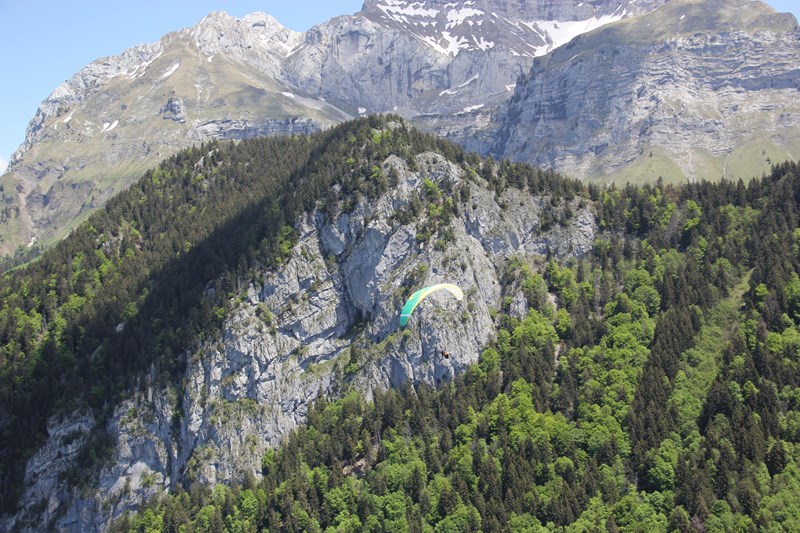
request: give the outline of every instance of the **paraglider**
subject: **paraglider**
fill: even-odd
[[[412,294],[403,307],[400,316],[400,326],[405,327],[412,313],[422,300],[434,293],[441,290],[447,290],[459,301],[463,299],[463,292],[459,287],[453,284],[445,283],[425,287]]]

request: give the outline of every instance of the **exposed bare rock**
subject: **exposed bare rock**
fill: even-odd
[[[536,61],[499,120],[493,154],[552,168],[576,177],[639,181],[662,178],[675,181],[724,178],[746,180],[767,170],[771,163],[800,157],[800,33],[792,15],[778,15],[763,3],[744,0],[675,0],[644,16],[616,23],[586,35]]]
[[[516,299],[516,313],[525,314],[524,298],[501,293],[500,278],[510,258],[579,257],[591,248],[596,227],[589,207],[567,204],[553,207],[549,198],[533,197],[512,188],[497,196],[477,178],[435,152],[417,155],[413,172],[401,158],[392,155],[382,163],[385,175],[392,169],[398,174],[398,185],[376,201],[365,200],[331,218],[320,212],[309,213],[296,222],[300,237],[289,258],[279,270],[258,272],[217,337],[208,340],[191,355],[180,387],[157,385],[155,371],[144,377],[145,391],[120,403],[105,429],[115,445],[97,480],[79,490],[64,484],[85,434],[96,422],[84,413],[52,420],[47,443],[30,461],[23,511],[3,525],[10,529],[39,530],[44,522],[63,531],[103,531],[111,520],[157,492],[197,482],[212,483],[238,481],[246,475],[260,475],[263,454],[306,418],[309,406],[320,393],[333,397],[349,386],[369,397],[375,389],[400,386],[407,382],[441,385],[475,362],[494,332],[492,313],[506,296]],[[470,201],[458,205],[459,214],[427,241],[416,238],[427,214],[407,224],[397,223],[396,214],[419,196],[426,178],[445,191],[468,186]],[[465,300],[431,297],[431,304],[419,306],[407,328],[400,329],[397,315],[406,297],[417,287],[443,281],[456,283],[465,291]],[[574,212],[572,216],[544,231],[541,223],[553,210]],[[452,354],[446,359],[439,356],[441,349]]]

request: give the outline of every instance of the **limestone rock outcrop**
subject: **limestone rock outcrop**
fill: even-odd
[[[190,486],[193,481],[208,483],[240,481],[247,475],[260,476],[262,456],[305,419],[309,406],[320,393],[333,399],[349,387],[370,398],[372,391],[406,383],[442,385],[475,361],[495,332],[492,314],[508,296],[516,301],[519,314],[527,312],[521,294],[504,294],[500,280],[508,260],[543,261],[546,253],[558,258],[579,257],[591,250],[596,228],[591,206],[564,201],[554,207],[549,197],[536,197],[512,188],[498,195],[478,178],[435,152],[417,155],[413,170],[398,156],[389,156],[382,165],[382,173],[397,173],[398,185],[375,201],[362,200],[346,211],[330,217],[319,211],[305,214],[296,224],[300,237],[288,260],[278,269],[258,272],[226,319],[222,332],[187,355],[188,365],[179,384],[159,384],[155,369],[141,379],[148,385],[118,406],[104,428],[114,445],[97,479],[71,489],[74,459],[86,436],[99,423],[84,411],[50,421],[48,443],[29,461],[22,510],[3,525],[8,529],[39,530],[46,525],[65,531],[103,531],[112,519],[160,491]],[[458,214],[428,240],[416,238],[427,215],[403,224],[395,216],[419,196],[426,180],[445,190],[469,189],[469,200],[458,203]],[[443,280],[458,284],[466,293],[463,301],[432,297],[430,305],[420,305],[406,329],[399,328],[399,310],[412,289]],[[561,223],[543,229],[544,212],[568,209],[573,214]],[[443,348],[452,355],[446,360],[438,355]]]

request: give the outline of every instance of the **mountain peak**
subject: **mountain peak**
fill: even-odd
[[[194,36],[199,49],[208,55],[237,48],[246,50],[255,47],[263,48],[269,52],[285,55],[287,51],[298,44],[302,39],[303,34],[284,27],[274,18],[267,13],[257,12],[249,14],[240,19],[232,16],[222,10],[211,13],[204,18],[193,28],[189,30]]]
[[[575,36],[612,22],[653,10],[669,0],[599,0],[580,2],[569,2],[545,0],[534,2],[482,0],[366,0],[361,14],[381,24],[403,28],[442,54],[456,55],[462,51],[487,50],[501,45],[520,55],[533,57],[542,55],[567,42]]]
[[[246,15],[240,19],[231,15],[224,11],[215,11],[210,13],[199,22],[194,29],[201,29],[209,27],[220,29],[226,29],[233,25],[241,25],[262,31],[277,30],[287,30],[292,33],[299,33],[292,30],[289,30],[282,25],[273,17],[267,13],[263,12],[254,12]]]

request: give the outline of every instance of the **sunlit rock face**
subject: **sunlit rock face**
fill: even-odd
[[[498,195],[481,178],[434,152],[416,156],[413,169],[397,155],[383,161],[382,172],[397,175],[397,185],[377,200],[358,202],[352,209],[329,216],[319,212],[308,213],[295,222],[300,239],[281,268],[255,273],[220,332],[186,355],[189,364],[179,383],[159,384],[155,369],[143,377],[141,391],[120,403],[105,428],[114,444],[111,454],[92,487],[71,488],[66,473],[97,422],[89,413],[79,412],[50,420],[47,442],[29,462],[21,511],[4,524],[5,528],[38,531],[48,524],[64,531],[104,531],[111,520],[161,491],[203,483],[236,482],[248,475],[260,476],[262,455],[305,420],[310,405],[321,393],[332,399],[349,387],[370,398],[374,390],[420,383],[441,387],[475,361],[495,333],[492,313],[509,298],[518,317],[526,316],[527,304],[521,288],[503,292],[500,282],[509,260],[532,262],[583,256],[592,249],[596,227],[590,205],[574,201],[553,205],[549,197],[535,197],[511,187]],[[417,239],[428,216],[422,214],[404,225],[396,216],[419,196],[425,180],[445,191],[465,191],[446,230],[447,238]],[[444,281],[457,284],[465,292],[462,302],[437,293],[418,306],[406,328],[399,327],[399,310],[412,289]],[[544,225],[543,219],[561,219],[561,223]]]
[[[639,17],[619,22],[580,37],[544,57],[536,59],[505,110],[499,114],[493,154],[556,169],[574,177],[638,182],[662,179],[681,182],[702,179],[749,179],[768,170],[771,164],[800,157],[800,67],[800,36],[794,16],[777,14],[763,3],[743,0],[716,0],[704,2],[673,0],[661,8]]]

